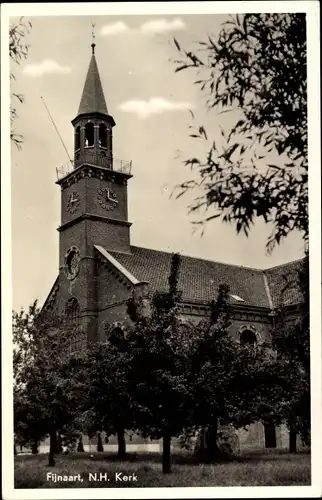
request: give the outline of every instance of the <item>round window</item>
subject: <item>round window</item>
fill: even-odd
[[[74,279],[77,275],[79,271],[80,255],[80,253],[77,247],[71,247],[67,252],[65,258],[65,264],[67,276],[68,279]]]

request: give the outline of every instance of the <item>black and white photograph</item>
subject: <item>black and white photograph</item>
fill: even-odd
[[[45,4],[2,4],[2,91],[2,325],[3,457],[4,499],[68,498],[319,497],[321,492],[321,210],[319,3],[314,1],[290,2],[161,2]]]

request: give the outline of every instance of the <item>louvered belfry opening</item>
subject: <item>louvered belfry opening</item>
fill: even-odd
[[[112,129],[115,125],[115,121],[108,111],[95,55],[94,47],[93,51],[88,69],[77,115],[72,122],[75,132],[74,168],[77,168],[84,164],[97,166],[114,170],[113,166]]]

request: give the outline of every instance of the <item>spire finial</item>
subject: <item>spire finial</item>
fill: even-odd
[[[95,45],[96,47],[95,40],[95,24],[96,23],[92,22],[92,45],[91,43],[92,51],[93,56],[95,53]]]

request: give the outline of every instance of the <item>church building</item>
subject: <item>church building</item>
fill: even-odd
[[[149,249],[131,245],[130,236],[131,224],[128,213],[127,190],[131,183],[132,164],[115,158],[113,154],[113,137],[115,122],[107,107],[95,56],[95,44],[92,43],[92,54],[77,115],[71,122],[74,128],[74,147],[73,160],[68,168],[59,170],[57,183],[61,189],[61,222],[59,228],[59,270],[57,278],[44,304],[44,309],[66,316],[77,328],[77,335],[71,340],[75,349],[81,348],[88,341],[105,342],[112,329],[129,322],[126,311],[126,301],[135,292],[148,301],[154,292],[167,290],[172,254],[159,250]],[[276,310],[283,304],[293,314],[301,301],[301,295],[295,285],[284,292],[286,277],[296,276],[301,260],[264,270],[232,265],[182,255],[179,284],[179,288],[182,292],[181,311],[182,318],[198,321],[208,313],[210,301],[216,297],[220,283],[229,285],[232,308],[232,318],[231,335],[239,337],[241,341],[256,343],[270,340]],[[241,445],[249,443],[255,445],[277,447],[287,446],[287,434],[280,428],[266,428],[260,423],[239,434]]]

